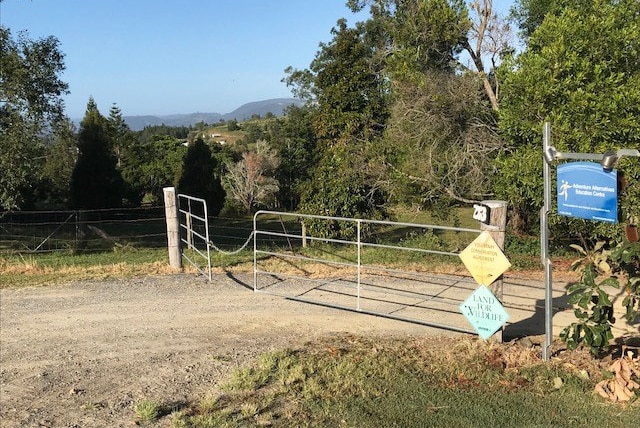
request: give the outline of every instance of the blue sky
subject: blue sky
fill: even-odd
[[[31,38],[53,35],[60,41],[60,47],[65,56],[66,71],[62,77],[69,84],[70,94],[65,97],[67,113],[72,118],[82,118],[89,96],[93,96],[104,115],[115,102],[125,115],[161,114],[204,112],[228,113],[246,102],[292,96],[289,90],[282,82],[285,67],[306,68],[315,56],[320,42],[328,42],[331,38],[330,30],[340,18],[345,17],[351,25],[365,18],[365,14],[353,15],[345,5],[346,0],[37,0],[4,0],[0,5],[0,23],[14,33],[27,29]],[[507,10],[512,0],[498,0],[493,2],[499,10]]]

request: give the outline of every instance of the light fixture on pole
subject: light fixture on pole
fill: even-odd
[[[553,146],[548,146],[544,152],[544,158],[547,163],[547,164],[551,164],[556,158],[556,156],[557,152]]]
[[[619,158],[617,153],[613,151],[609,150],[603,154],[601,161],[601,165],[604,170],[609,171],[613,170],[613,169]]]

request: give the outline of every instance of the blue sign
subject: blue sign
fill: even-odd
[[[500,302],[491,291],[490,289],[481,284],[459,307],[459,309],[476,331],[484,340],[488,339],[508,321],[509,315]]]
[[[614,223],[618,222],[617,201],[618,194],[617,185],[617,170],[605,171],[599,163],[589,162],[572,162],[559,165],[557,171],[557,194],[558,214],[566,216]]]

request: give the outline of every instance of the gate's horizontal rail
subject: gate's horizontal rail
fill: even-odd
[[[359,264],[355,263],[342,262],[325,259],[314,258],[306,256],[290,254],[291,253],[276,252],[261,250],[255,250],[255,253],[258,254],[269,255],[280,258],[285,258],[295,260],[307,261],[312,262],[318,262],[324,264],[329,264],[339,266],[343,266],[357,268]]]

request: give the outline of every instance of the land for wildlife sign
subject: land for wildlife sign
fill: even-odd
[[[490,337],[506,323],[509,318],[508,314],[500,302],[486,286],[482,285],[474,291],[459,307],[461,312],[475,329],[479,336],[486,340]]]

